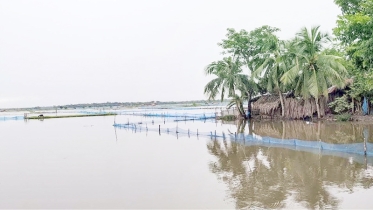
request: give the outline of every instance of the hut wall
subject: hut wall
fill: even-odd
[[[317,110],[316,103],[314,98],[310,98],[306,100],[302,99],[299,99],[291,97],[284,98],[284,104],[285,110],[284,112],[285,116],[283,117],[290,119],[303,119],[307,117],[312,117],[317,114]],[[275,95],[264,95],[253,104],[253,109],[257,109],[262,118],[268,118],[281,117],[281,106],[279,97]],[[319,97],[320,112],[321,116],[325,116],[325,113],[331,112],[327,105],[327,101],[325,97]]]

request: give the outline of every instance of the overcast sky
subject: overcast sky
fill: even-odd
[[[291,38],[302,27],[321,25],[321,30],[331,32],[340,11],[332,0],[151,0],[144,1],[134,0],[28,0],[0,0],[0,108],[57,105],[80,103],[142,101],[173,101],[206,99],[203,93],[204,86],[211,78],[204,75],[203,70],[206,65],[221,58],[221,50],[217,45],[225,36],[227,28],[252,30],[263,25],[268,25],[280,28],[279,36],[283,39]]]

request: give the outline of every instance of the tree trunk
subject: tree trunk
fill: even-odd
[[[236,106],[240,116],[245,118],[245,114],[241,108],[241,105],[237,104],[236,105]]]
[[[251,117],[251,97],[252,97],[250,92],[247,92],[248,96],[248,108],[247,117],[245,118],[250,119]]]
[[[321,118],[320,111],[320,107],[318,98],[315,98],[316,105],[318,117],[319,120]]]
[[[243,121],[242,119],[239,119],[237,123],[238,123],[237,126],[237,134],[241,133],[240,132],[240,129],[242,125]]]
[[[244,120],[243,119],[243,123],[241,127],[240,133],[244,133],[246,125],[246,122],[248,121]]]
[[[281,112],[281,116],[284,117],[285,113],[284,99],[281,91],[279,89],[279,94],[281,106],[282,111]]]
[[[249,135],[252,135],[253,128],[253,124],[254,122],[249,120],[248,123],[248,129]]]
[[[353,115],[355,111],[354,106],[355,108],[354,98],[352,96],[352,113]]]

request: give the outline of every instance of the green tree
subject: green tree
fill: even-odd
[[[358,100],[358,102],[361,97],[366,97],[371,98],[373,95],[373,72],[371,71],[367,72],[363,72],[356,70],[353,73],[353,85],[351,86],[351,90],[349,91],[349,95],[353,98]]]
[[[238,59],[242,62],[247,63],[252,55],[250,49],[249,50],[250,44],[250,38],[249,34],[246,30],[236,31],[235,29],[229,28],[227,30],[226,39],[223,39],[222,42],[218,43],[218,47],[219,46],[223,48],[223,54],[228,54]]]
[[[254,81],[252,76],[253,72],[257,67],[258,63],[263,62],[263,58],[259,56],[267,45],[269,40],[271,40],[274,32],[279,31],[279,29],[265,25],[248,32],[245,30],[237,31],[228,27],[227,31],[226,38],[217,44],[223,48],[223,54],[229,54],[240,61],[243,65],[245,67],[245,71],[247,71],[247,78],[242,80],[241,86],[241,90],[243,90],[243,96],[247,97],[248,105],[248,112],[250,118],[251,110],[251,99],[254,94],[258,93],[259,89],[261,89],[255,81]]]
[[[204,89],[204,93],[208,96],[209,100],[214,99],[219,93],[221,101],[223,101],[225,96],[232,97],[236,97],[236,91],[239,91],[238,86],[244,84],[243,80],[247,80],[247,75],[242,74],[242,63],[237,59],[234,60],[232,57],[223,58],[223,60],[211,63],[205,69],[205,75],[215,75],[216,78],[207,83]],[[242,116],[245,116],[244,112]]]
[[[340,7],[342,11],[342,15],[338,16],[337,27],[333,30],[338,39],[346,46],[346,50],[349,57],[360,71],[367,71],[373,69],[373,53],[372,55],[373,47],[373,0],[335,0],[335,3]]]
[[[373,90],[372,86],[373,82],[373,39],[373,0],[335,0],[335,3],[341,8],[342,14],[338,17],[337,26],[333,31],[336,36],[341,42],[345,48],[347,57],[353,64],[355,68],[349,68],[349,72],[354,81],[349,94],[353,100],[361,101],[362,97],[372,98],[373,94]]]
[[[253,95],[259,92],[259,88],[258,84],[254,81],[252,77],[246,76],[247,77],[242,77],[239,81],[238,88],[240,91],[242,100],[247,100],[248,104],[248,111],[246,117],[247,118],[251,118],[251,112],[252,114],[251,105],[251,100]]]
[[[292,50],[293,42],[289,41],[285,41],[279,40],[275,34],[271,33],[267,35],[267,39],[261,41],[263,45],[262,51],[260,55],[261,59],[257,59],[261,65],[256,69],[254,73],[255,77],[261,80],[262,84],[266,86],[266,91],[269,92],[278,94],[280,99],[282,114],[283,118],[285,114],[285,108],[283,94],[282,94],[286,89],[287,86],[283,83],[282,83],[280,79],[286,71],[290,69],[294,64],[294,53]]]
[[[306,99],[313,97],[315,98],[318,118],[321,118],[319,100],[321,96],[328,97],[328,87],[335,84],[339,89],[345,86],[345,76],[347,72],[344,66],[340,62],[340,57],[323,53],[322,52],[324,44],[330,41],[329,35],[320,32],[318,27],[313,27],[309,30],[305,27],[298,33],[297,33],[295,42],[298,50],[297,49],[295,60],[295,65],[281,77],[281,81],[285,84],[290,84],[295,82],[295,94],[301,96]]]
[[[245,111],[243,107],[243,97],[239,95],[235,94],[232,98],[228,105],[227,104],[227,108],[230,108],[235,105],[241,116],[245,117]]]

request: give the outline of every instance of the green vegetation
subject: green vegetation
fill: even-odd
[[[356,68],[363,71],[368,71],[372,70],[373,60],[373,14],[373,0],[335,0],[335,3],[340,7],[342,11],[342,15],[338,16],[337,26],[334,30],[334,33],[345,49],[347,54],[350,58]]]
[[[322,99],[328,98],[329,94],[328,88],[333,86],[338,90],[344,89],[349,84],[349,89],[344,97],[329,105],[337,113],[341,113],[355,110],[355,106],[359,107],[363,97],[373,98],[373,0],[352,1],[348,0],[334,0],[341,9],[343,14],[338,17],[337,25],[334,29],[334,37],[320,31],[319,26],[310,28],[302,28],[291,40],[281,40],[275,35],[280,29],[269,26],[263,26],[250,31],[243,30],[237,31],[228,27],[226,37],[218,45],[222,48],[222,52],[225,56],[222,60],[213,62],[206,67],[205,71],[206,75],[213,75],[217,77],[205,85],[204,92],[210,101],[218,96],[221,100],[226,97],[231,99],[228,107],[236,106],[243,117],[250,117],[251,109],[251,98],[260,94],[269,93],[279,95],[282,111],[281,115],[284,116],[285,107],[283,93],[292,93],[297,97],[305,99],[313,98],[316,104],[318,118],[321,118],[320,104]],[[244,101],[249,101],[246,114],[243,105]]]
[[[235,121],[237,119],[236,116],[232,115],[226,115],[218,118],[221,120],[226,121]]]
[[[342,15],[338,16],[337,25],[334,29],[334,33],[337,39],[340,43],[340,50],[350,64],[349,75],[354,79],[349,96],[353,102],[355,101],[359,102],[358,107],[361,106],[362,97],[367,97],[371,101],[373,97],[373,20],[373,0],[335,0],[335,2],[341,9]]]
[[[351,114],[346,113],[344,114],[336,115],[337,122],[338,121],[347,121],[351,120]]]
[[[346,112],[351,109],[351,104],[348,102],[347,97],[345,94],[344,96],[337,98],[333,101],[334,102],[329,103],[329,107],[334,111],[334,113],[342,114],[342,113]]]

